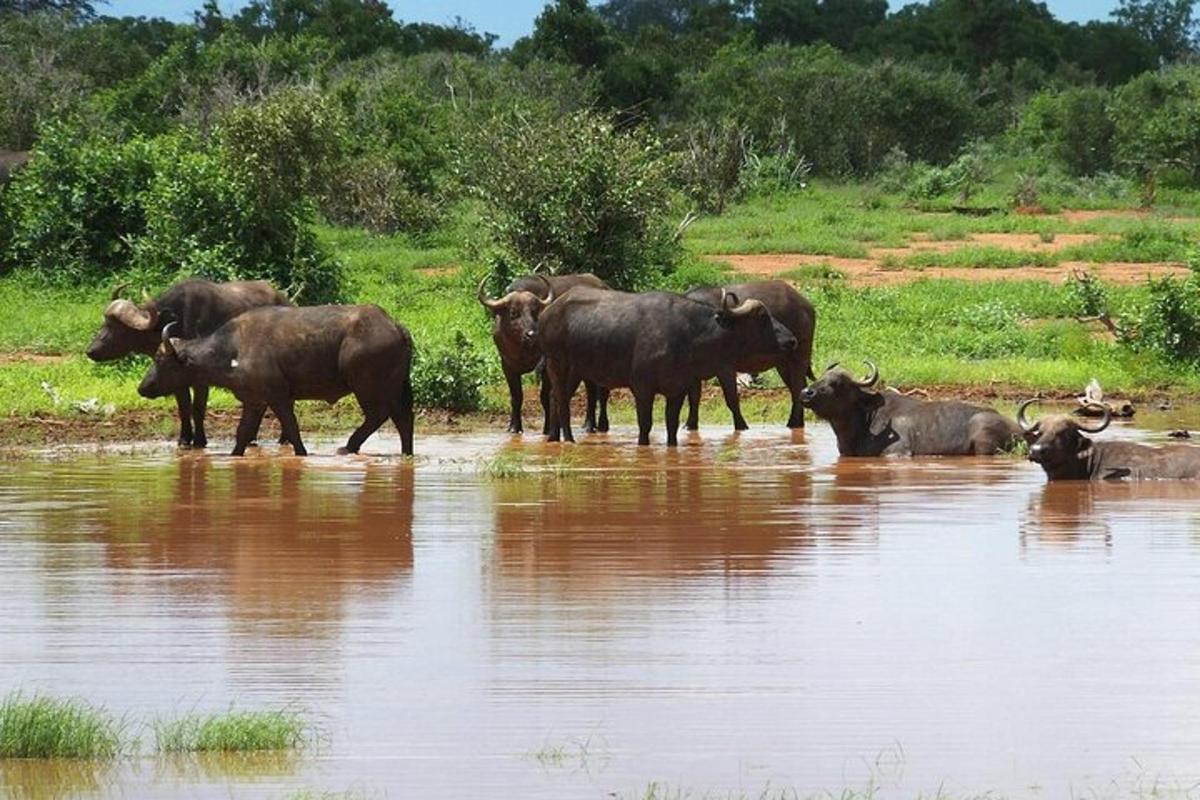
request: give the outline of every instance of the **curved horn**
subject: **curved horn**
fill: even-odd
[[[730,311],[730,302],[735,307],[740,304],[740,300],[737,294],[733,293],[722,287],[719,308],[723,311]]]
[[[130,283],[126,282],[116,286],[112,291],[110,301],[114,301],[120,299],[121,295],[130,285]]]
[[[111,301],[105,312],[105,317],[110,318],[136,331],[147,331],[153,329],[158,321],[158,310],[152,306],[147,309],[141,309],[131,301],[121,298]]]
[[[481,304],[490,310],[494,311],[506,305],[508,300],[509,294],[498,300],[493,300],[486,297],[485,290],[485,286],[488,279],[486,275],[480,282],[478,286],[477,297]]]
[[[161,341],[167,353],[173,357],[177,355],[171,340],[171,331],[178,323],[173,321],[168,323],[163,327],[161,335]]]
[[[878,382],[879,376],[879,371],[877,366],[869,360],[864,360],[864,362],[871,370],[869,375],[861,381],[856,381],[857,385],[866,388],[872,387]]]
[[[835,361],[830,363],[825,369],[824,372],[829,372],[838,367],[840,362]]]
[[[547,278],[543,274],[538,274],[537,277],[546,285],[547,295],[545,298],[539,298],[540,304],[544,308],[551,304],[555,298],[554,290]]]
[[[727,312],[731,317],[738,318],[747,316],[761,309],[766,309],[762,302],[756,299],[747,299],[732,308],[728,308]],[[737,296],[730,294],[735,298]]]
[[[1037,398],[1031,398],[1024,401],[1018,406],[1016,418],[1018,424],[1022,431],[1027,433],[1032,432],[1038,423],[1030,423],[1026,416],[1026,411],[1029,406],[1037,402]]]
[[[1089,427],[1082,424],[1076,423],[1080,430],[1089,433],[1098,433],[1106,429],[1112,421],[1112,412],[1108,405],[1099,403],[1089,403],[1088,408],[1100,408],[1103,412],[1103,419],[1096,427]]]

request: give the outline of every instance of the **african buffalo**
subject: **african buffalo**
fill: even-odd
[[[290,305],[286,296],[265,281],[217,283],[205,280],[188,280],[175,285],[155,299],[144,298],[141,305],[120,297],[123,286],[116,289],[104,313],[104,323],[87,349],[87,357],[98,362],[112,361],[133,353],[154,355],[159,346],[162,328],[171,321],[177,323],[174,333],[184,339],[210,335],[222,324],[246,310],[257,307]],[[178,443],[183,446],[206,447],[204,422],[209,386],[201,382],[190,386],[180,386],[175,393],[181,427]]]
[[[756,374],[775,367],[791,394],[792,405],[787,424],[789,428],[804,427],[804,418],[800,395],[813,375],[811,361],[816,314],[812,304],[785,281],[775,280],[726,286],[724,290],[744,300],[751,299],[760,301],[774,318],[790,330],[798,342],[798,347],[789,353],[755,357],[741,354],[717,373],[727,406],[731,412],[736,430],[745,430],[749,427],[741,413],[736,378],[738,372]],[[697,430],[699,425],[700,382],[689,390],[688,398],[689,410],[685,427],[690,430]],[[723,290],[719,287],[689,289],[685,296],[716,307],[721,299]]]
[[[1042,466],[1049,480],[1109,480],[1127,478],[1138,480],[1171,479],[1200,479],[1200,447],[1178,444],[1157,447],[1133,442],[1114,441],[1096,442],[1082,434],[1102,432],[1110,423],[1113,415],[1107,406],[1099,406],[1103,418],[1091,427],[1065,415],[1052,416],[1030,423],[1026,417],[1026,409],[1037,400],[1025,400],[1019,407],[1017,418],[1019,425],[1031,442],[1028,459]]]
[[[539,368],[543,356],[536,340],[536,322],[543,308],[574,286],[586,286],[607,291],[611,287],[591,273],[555,276],[534,275],[517,278],[509,285],[506,295],[496,300],[488,299],[484,293],[485,280],[479,284],[478,300],[494,317],[493,335],[510,393],[510,421],[507,431],[520,434],[523,430],[522,413],[523,393],[521,376]],[[609,430],[607,411],[608,390],[599,388],[589,381],[585,385],[587,398],[584,428],[587,432]],[[548,435],[550,426],[549,405],[549,384],[542,375],[540,383],[540,397],[543,408],[543,433]],[[599,419],[595,416],[599,404]]]
[[[181,387],[198,383],[228,388],[243,404],[233,455],[241,455],[254,439],[267,406],[281,422],[284,437],[292,444],[296,455],[306,455],[294,411],[294,400],[311,399],[333,402],[353,392],[366,417],[339,453],[356,453],[364,442],[390,416],[399,431],[405,456],[413,453],[413,393],[410,372],[413,349],[411,335],[375,305],[332,306],[254,308],[226,322],[209,335],[191,340],[173,337],[174,322],[163,329],[161,345],[138,391],[147,398],[174,393]]]
[[[828,421],[835,432],[840,455],[846,456],[913,455],[990,455],[1010,448],[1020,440],[1021,432],[1016,423],[990,408],[957,401],[927,401],[891,391],[872,391],[879,378],[878,368],[868,361],[871,373],[865,380],[858,380],[834,365],[818,380],[801,393],[802,402],[819,417]]]
[[[673,293],[653,292],[634,294],[577,286],[549,305],[540,316],[537,337],[546,358],[546,370],[552,391],[550,440],[574,441],[570,427],[569,400],[581,380],[590,380],[605,388],[631,387],[636,403],[640,445],[648,445],[655,394],[666,396],[667,445],[675,447],[681,408],[688,389],[697,381],[712,376],[739,357],[767,357],[797,348],[796,338],[756,300],[741,301],[727,292],[717,308]]]

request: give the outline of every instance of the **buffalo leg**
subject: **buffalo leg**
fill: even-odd
[[[722,372],[717,375],[723,393],[726,404],[732,415],[735,430],[740,431],[747,430],[749,427],[741,413],[736,376],[736,372]]]
[[[699,424],[699,408],[701,393],[701,381],[697,380],[687,390],[688,413],[685,425],[686,429],[692,431],[698,430]]]
[[[787,424],[788,428],[803,428],[805,424],[804,419],[803,405],[800,401],[800,396],[807,384],[805,367],[798,363],[794,362],[778,367],[778,373],[789,390],[791,398],[791,409]]]
[[[193,399],[192,406],[192,417],[194,424],[194,432],[192,443],[193,447],[202,448],[207,446],[207,440],[204,425],[209,389],[208,385],[200,385],[192,388]]]
[[[548,369],[544,367],[539,372],[539,398],[543,411],[543,435],[550,436],[554,425],[554,416],[552,386]]]
[[[190,388],[185,388],[175,393],[177,404],[178,415],[180,420],[180,434],[177,443],[182,447],[189,447],[193,444],[194,438],[192,423],[192,408],[190,392]]]
[[[271,403],[271,408],[280,422],[282,429],[282,435],[292,444],[295,456],[307,456],[307,451],[301,440],[298,423],[294,410],[294,403],[289,399]]]
[[[584,381],[585,392],[586,396],[586,406],[584,426],[584,431],[589,434],[597,431],[596,412],[598,387],[592,381]]]
[[[596,430],[603,433],[609,431],[608,407],[608,402],[610,394],[610,389],[602,386],[597,387],[599,414]]]
[[[523,398],[523,390],[521,374],[505,365],[504,372],[510,395],[510,420],[508,428],[509,433],[520,434],[523,430],[522,412]]]
[[[669,447],[677,447],[677,435],[682,407],[685,397],[684,392],[680,394],[666,398],[666,404],[665,414],[667,434],[667,443]]]
[[[401,438],[402,448],[402,455],[413,456],[414,422],[414,410],[413,391],[411,379],[406,378],[399,398],[396,400],[392,414],[392,419],[397,428]]]
[[[256,438],[266,408],[266,404],[250,403],[243,403],[241,418],[237,427],[235,446],[232,452],[233,456],[243,456],[246,448]]]
[[[639,446],[650,445],[650,434],[652,427],[652,423],[654,396],[653,392],[648,391],[634,392],[639,433],[638,442]]]

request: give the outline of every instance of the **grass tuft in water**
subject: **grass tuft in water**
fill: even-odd
[[[310,744],[316,737],[305,720],[298,712],[287,710],[271,711],[232,711],[207,715],[193,714],[172,720],[156,721],[153,725],[157,752],[164,753],[207,752],[240,752],[297,749]]]
[[[529,471],[526,455],[520,451],[510,450],[505,450],[482,460],[479,466],[479,472],[491,479],[509,479],[527,475]]]
[[[126,746],[124,739],[125,725],[103,709],[77,699],[56,698],[34,694],[29,696],[15,691],[0,701],[0,759],[17,758],[61,758],[100,759],[111,758],[121,753]]]

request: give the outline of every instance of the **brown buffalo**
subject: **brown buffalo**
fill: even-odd
[[[284,437],[292,444],[296,455],[306,455],[294,410],[294,401],[307,399],[334,402],[348,394],[354,394],[366,417],[340,452],[354,453],[390,417],[401,435],[403,454],[413,454],[413,392],[410,373],[414,345],[408,332],[376,305],[355,306],[275,307],[252,309],[225,323],[208,336],[187,340],[173,337],[174,322],[165,328],[153,365],[138,388],[143,397],[157,397],[176,392],[179,387],[200,383],[228,388],[243,404],[233,455],[240,455],[255,438],[265,411],[269,406],[281,422]]]
[[[761,302],[775,319],[790,330],[798,342],[797,348],[787,353],[764,357],[751,357],[747,354],[741,354],[717,374],[727,406],[731,412],[736,431],[749,428],[741,412],[736,379],[737,372],[756,374],[774,368],[790,391],[792,403],[787,425],[790,429],[804,427],[803,405],[800,398],[808,380],[815,379],[811,365],[816,313],[811,303],[785,281],[773,280],[720,287],[698,288],[687,291],[686,296],[716,307],[725,291],[745,300],[752,299]],[[688,393],[689,411],[685,426],[690,430],[698,430],[700,386],[698,381]]]
[[[555,276],[532,275],[515,279],[509,286],[505,295],[498,299],[488,299],[484,292],[486,277],[479,285],[478,300],[493,316],[493,338],[500,356],[503,370],[510,393],[510,412],[509,433],[519,433],[523,431],[522,410],[523,400],[522,375],[538,370],[540,379],[540,397],[543,408],[543,434],[549,434],[549,385],[541,371],[542,353],[536,338],[537,320],[543,309],[574,286],[585,286],[605,290],[611,287],[591,273]],[[585,381],[587,400],[584,427],[586,431],[607,431],[609,427],[607,408],[608,391]]]
[[[848,456],[913,455],[989,455],[1009,449],[1021,439],[1021,432],[1016,423],[993,409],[958,401],[927,401],[892,391],[874,392],[879,376],[878,369],[869,360],[870,376],[860,381],[834,365],[816,382],[803,391],[802,400],[817,416],[828,421],[835,432],[840,455]]]
[[[230,319],[251,308],[289,305],[288,297],[264,281],[217,283],[205,280],[188,280],[175,285],[155,299],[144,298],[141,305],[120,297],[122,286],[116,289],[104,313],[104,322],[87,349],[87,356],[93,361],[104,362],[118,359],[133,353],[154,355],[159,347],[162,329],[169,323],[175,322],[174,334],[185,339],[206,336]],[[207,442],[204,423],[209,386],[198,382],[190,386],[180,386],[175,393],[180,423],[179,445],[204,448]]]
[[[1047,417],[1032,423],[1026,417],[1027,408],[1037,400],[1023,401],[1018,410],[1018,422],[1030,442],[1029,460],[1041,465],[1049,480],[1104,480],[1129,479],[1136,480],[1179,479],[1192,480],[1200,478],[1200,446],[1177,444],[1158,447],[1133,442],[1117,441],[1096,442],[1084,435],[1099,433],[1107,428],[1112,419],[1111,410],[1105,405],[1097,406],[1103,418],[1090,426],[1064,414]]]
[[[651,292],[636,294],[577,286],[549,305],[541,314],[537,336],[546,358],[546,369],[553,395],[551,442],[561,437],[573,442],[568,401],[581,380],[590,380],[605,388],[630,387],[636,403],[640,445],[649,445],[654,397],[659,394],[666,396],[667,445],[676,446],[680,412],[687,392],[696,381],[711,377],[738,357],[767,357],[796,348],[798,342],[789,330],[774,319],[760,301],[741,301],[728,292],[717,309],[675,293]]]

